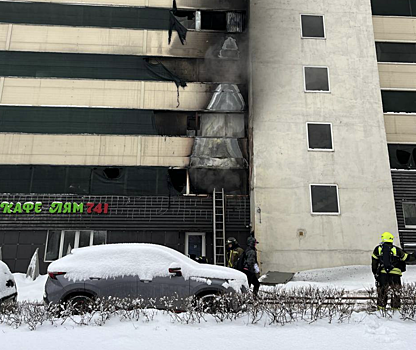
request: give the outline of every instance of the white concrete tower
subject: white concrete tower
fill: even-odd
[[[370,0],[251,0],[250,5],[250,125],[253,137],[252,192],[252,219],[256,237],[260,242],[258,249],[263,271],[297,271],[316,268],[371,263],[371,251],[378,242],[382,232],[389,231],[397,235],[397,227],[382,108],[370,4]]]

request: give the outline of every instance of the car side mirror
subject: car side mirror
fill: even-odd
[[[169,273],[175,276],[179,276],[178,277],[182,276],[181,268],[178,264],[174,263],[172,263],[169,268]]]

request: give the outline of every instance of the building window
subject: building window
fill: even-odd
[[[185,255],[187,255],[194,259],[197,258],[206,256],[206,240],[205,233],[196,233],[188,232],[186,233],[185,242]]]
[[[373,15],[390,16],[416,16],[416,7],[415,9],[416,1],[414,0],[389,0],[391,1],[383,0],[371,0],[372,10]]]
[[[333,145],[332,126],[330,123],[316,123],[308,122],[307,125],[308,150],[323,151],[334,151]]]
[[[46,246],[45,257],[44,261],[48,262],[56,260],[70,253],[73,248],[79,248],[88,246],[106,244],[107,236],[107,231],[75,230],[54,230],[52,231],[48,231]]]
[[[203,11],[176,11],[175,16],[184,27],[191,30],[202,31],[206,30],[211,31],[222,31],[231,33],[244,32],[245,18],[244,12],[209,11],[201,10]]]
[[[318,38],[323,39],[325,38],[325,34],[324,17],[320,15],[301,15],[301,34],[302,38]]]
[[[406,63],[416,63],[416,43],[398,43],[380,42],[376,42],[376,46],[377,58],[378,62]]]
[[[408,144],[388,144],[389,157],[390,161],[390,169],[416,169],[416,145]]]
[[[329,75],[329,71],[328,67],[321,67],[305,66],[304,69],[304,83],[305,92],[330,92]]]
[[[312,214],[331,215],[336,215],[340,214],[339,204],[338,187],[337,185],[310,184],[311,202],[311,210]]]
[[[405,91],[385,90],[380,91],[382,95],[383,111],[386,113],[416,113],[416,91]]]
[[[402,203],[404,219],[405,227],[408,228],[416,228],[416,203],[408,203],[404,202]]]

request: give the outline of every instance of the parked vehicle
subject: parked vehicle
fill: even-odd
[[[140,298],[156,300],[156,307],[163,308],[160,298],[177,296],[177,300],[191,296],[196,296],[205,300],[219,294],[244,292],[248,290],[247,279],[245,273],[229,268],[198,263],[178,252],[164,246],[149,244],[112,244],[74,249],[72,253],[50,264],[48,271],[49,276],[45,285],[44,302],[49,303],[63,303],[68,302],[78,305],[86,304],[97,298],[113,297],[126,298]]]
[[[15,302],[17,299],[17,290],[15,280],[9,268],[4,262],[0,261],[0,304],[4,302],[8,302],[10,301]]]

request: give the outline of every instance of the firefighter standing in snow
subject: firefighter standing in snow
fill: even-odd
[[[254,237],[250,236],[247,240],[247,248],[244,253],[245,258],[244,260],[243,271],[247,276],[249,286],[254,285],[253,293],[256,297],[260,286],[260,283],[257,277],[259,270],[257,259],[257,254],[255,246],[258,243]]]
[[[391,306],[394,310],[400,308],[401,303],[399,294],[396,289],[400,289],[402,272],[406,271],[406,263],[409,262],[416,261],[416,252],[412,255],[408,254],[398,247],[393,245],[394,236],[388,232],[384,232],[381,237],[382,243],[374,249],[372,257],[372,271],[375,276],[378,296],[377,303],[379,309],[383,309],[387,306],[388,292],[389,288],[392,288]]]
[[[227,251],[226,255],[227,267],[234,268],[236,268],[237,260],[241,257],[244,252],[244,251],[239,245],[237,241],[234,237],[229,237],[226,244]]]

